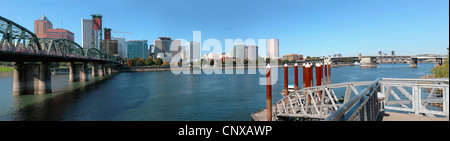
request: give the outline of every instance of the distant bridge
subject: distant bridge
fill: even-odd
[[[313,63],[311,64],[320,63],[331,63],[331,67],[336,67],[343,63],[339,60],[350,59],[357,60],[361,63],[361,67],[376,67],[377,64],[394,63],[409,63],[411,68],[412,67],[417,67],[417,63],[418,59],[433,59],[435,63],[435,66],[439,66],[442,65],[443,61],[444,58],[448,58],[448,56],[442,55],[434,55],[430,56],[430,55],[426,56],[417,55],[413,56],[360,56],[338,57],[333,57],[314,59],[309,59],[297,61],[297,63]],[[347,62],[350,63],[355,63],[353,62]]]
[[[63,39],[38,38],[34,33],[20,25],[10,20],[0,16],[0,34],[1,38],[0,43],[0,61],[14,62],[14,79],[13,94],[16,95],[34,93],[51,93],[51,82],[49,62],[70,62],[70,66],[69,81],[88,81],[88,70],[87,64],[92,62],[92,75],[93,77],[111,73],[111,66],[121,64],[122,58],[110,55],[103,51],[93,48],[89,48],[87,49],[72,41]]]

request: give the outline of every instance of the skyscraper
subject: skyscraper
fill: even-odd
[[[186,44],[185,60],[188,60],[189,57],[189,62],[195,62],[199,59],[201,58],[200,55],[200,44],[199,42],[191,41]]]
[[[93,32],[92,25],[93,24],[91,19],[83,19],[81,20],[82,22],[82,44],[83,48],[91,48],[92,44],[92,36]]]
[[[279,58],[279,39],[268,39],[267,42],[267,56],[268,58],[277,59]]]
[[[135,57],[147,59],[148,57],[148,45],[147,40],[129,40],[126,42],[128,50],[127,58],[130,59],[134,58]]]
[[[36,37],[42,38],[40,37],[45,37],[47,32],[45,31],[48,29],[53,29],[53,25],[52,24],[45,15],[43,15],[38,18],[38,19],[34,21],[34,33],[38,36]]]
[[[169,37],[159,37],[158,40],[154,40],[154,50],[153,54],[155,55],[152,57],[156,59],[158,55],[163,56],[174,56],[180,52],[182,48],[181,47],[181,40],[171,40],[171,38]],[[175,49],[172,49],[173,48]]]
[[[46,38],[61,39],[65,39],[69,40],[74,41],[74,35],[71,31],[64,29],[59,28],[53,29],[53,25],[52,24],[45,15],[43,15],[38,18],[38,19],[34,21],[34,31],[38,38]]]
[[[258,46],[254,45],[248,45],[248,53],[247,51],[248,55],[248,60],[257,60],[259,56],[258,51]]]
[[[127,44],[125,42],[125,38],[116,37],[112,37],[112,40],[117,40],[118,42],[118,53],[121,58],[126,58],[127,56]]]
[[[242,43],[236,43],[235,45],[234,43],[233,50],[230,52],[232,52],[231,55],[233,57],[237,60],[244,61],[245,57],[245,50],[246,44]],[[235,61],[237,62],[239,61]]]

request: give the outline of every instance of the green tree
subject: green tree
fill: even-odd
[[[433,74],[435,78],[444,78],[449,77],[449,60],[450,59],[446,58],[441,66],[435,67],[432,69],[432,74]],[[449,50],[449,48],[446,49]]]
[[[157,58],[155,61],[155,64],[158,65],[162,65],[163,63],[163,62],[161,58]]]
[[[150,56],[145,62],[145,65],[149,66],[154,64],[154,62],[151,58]]]
[[[306,59],[311,59],[311,57],[309,56],[307,56]]]

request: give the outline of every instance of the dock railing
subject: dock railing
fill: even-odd
[[[381,93],[383,93],[385,98],[383,102],[384,109],[388,110],[405,112],[409,113],[413,113],[417,115],[436,116],[444,116],[448,117],[449,113],[449,78],[439,79],[410,79],[388,78],[383,78],[381,82]]]
[[[377,121],[380,108],[380,106],[378,100],[377,101],[378,97],[377,95],[380,90],[380,88],[379,79],[377,79],[364,89],[357,95],[352,98],[347,102],[343,105],[336,111],[325,119],[325,121],[350,121],[348,120],[355,121],[353,120],[360,121]]]
[[[383,78],[373,81],[353,82],[349,82],[305,88],[297,91],[292,92],[278,101],[273,107],[273,116],[278,120],[301,120],[350,121],[373,121],[380,120],[379,116],[381,111],[387,110],[397,112],[409,113],[433,117],[437,116],[449,118],[449,78],[439,79],[415,79],[393,78]],[[344,99],[337,99],[334,90],[345,88]],[[357,91],[356,86],[364,87],[361,91]]]

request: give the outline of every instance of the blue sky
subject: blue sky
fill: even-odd
[[[193,40],[193,30],[201,30],[203,40],[210,38],[216,38],[224,44],[226,39],[265,39],[276,38],[280,40],[280,56],[285,54],[296,53],[308,56],[325,56],[339,53],[345,56],[356,56],[359,52],[363,55],[376,55],[379,50],[389,54],[393,50],[399,55],[408,55],[429,53],[434,54],[448,54],[446,49],[449,45],[449,0],[443,0],[225,0],[150,0],[146,1],[128,0],[81,0],[77,1],[61,0],[54,0],[40,1],[36,0],[24,1],[8,0],[3,2],[0,11],[0,15],[13,21],[33,31],[34,27],[33,22],[44,13],[52,23],[54,28],[63,28],[72,31],[75,35],[75,41],[81,44],[81,18],[90,19],[92,14],[103,14],[103,27],[110,27],[113,31],[134,32],[130,34],[112,33],[114,37],[124,37],[128,40],[144,39],[149,40],[149,44],[153,44],[153,40],[163,36]]]

